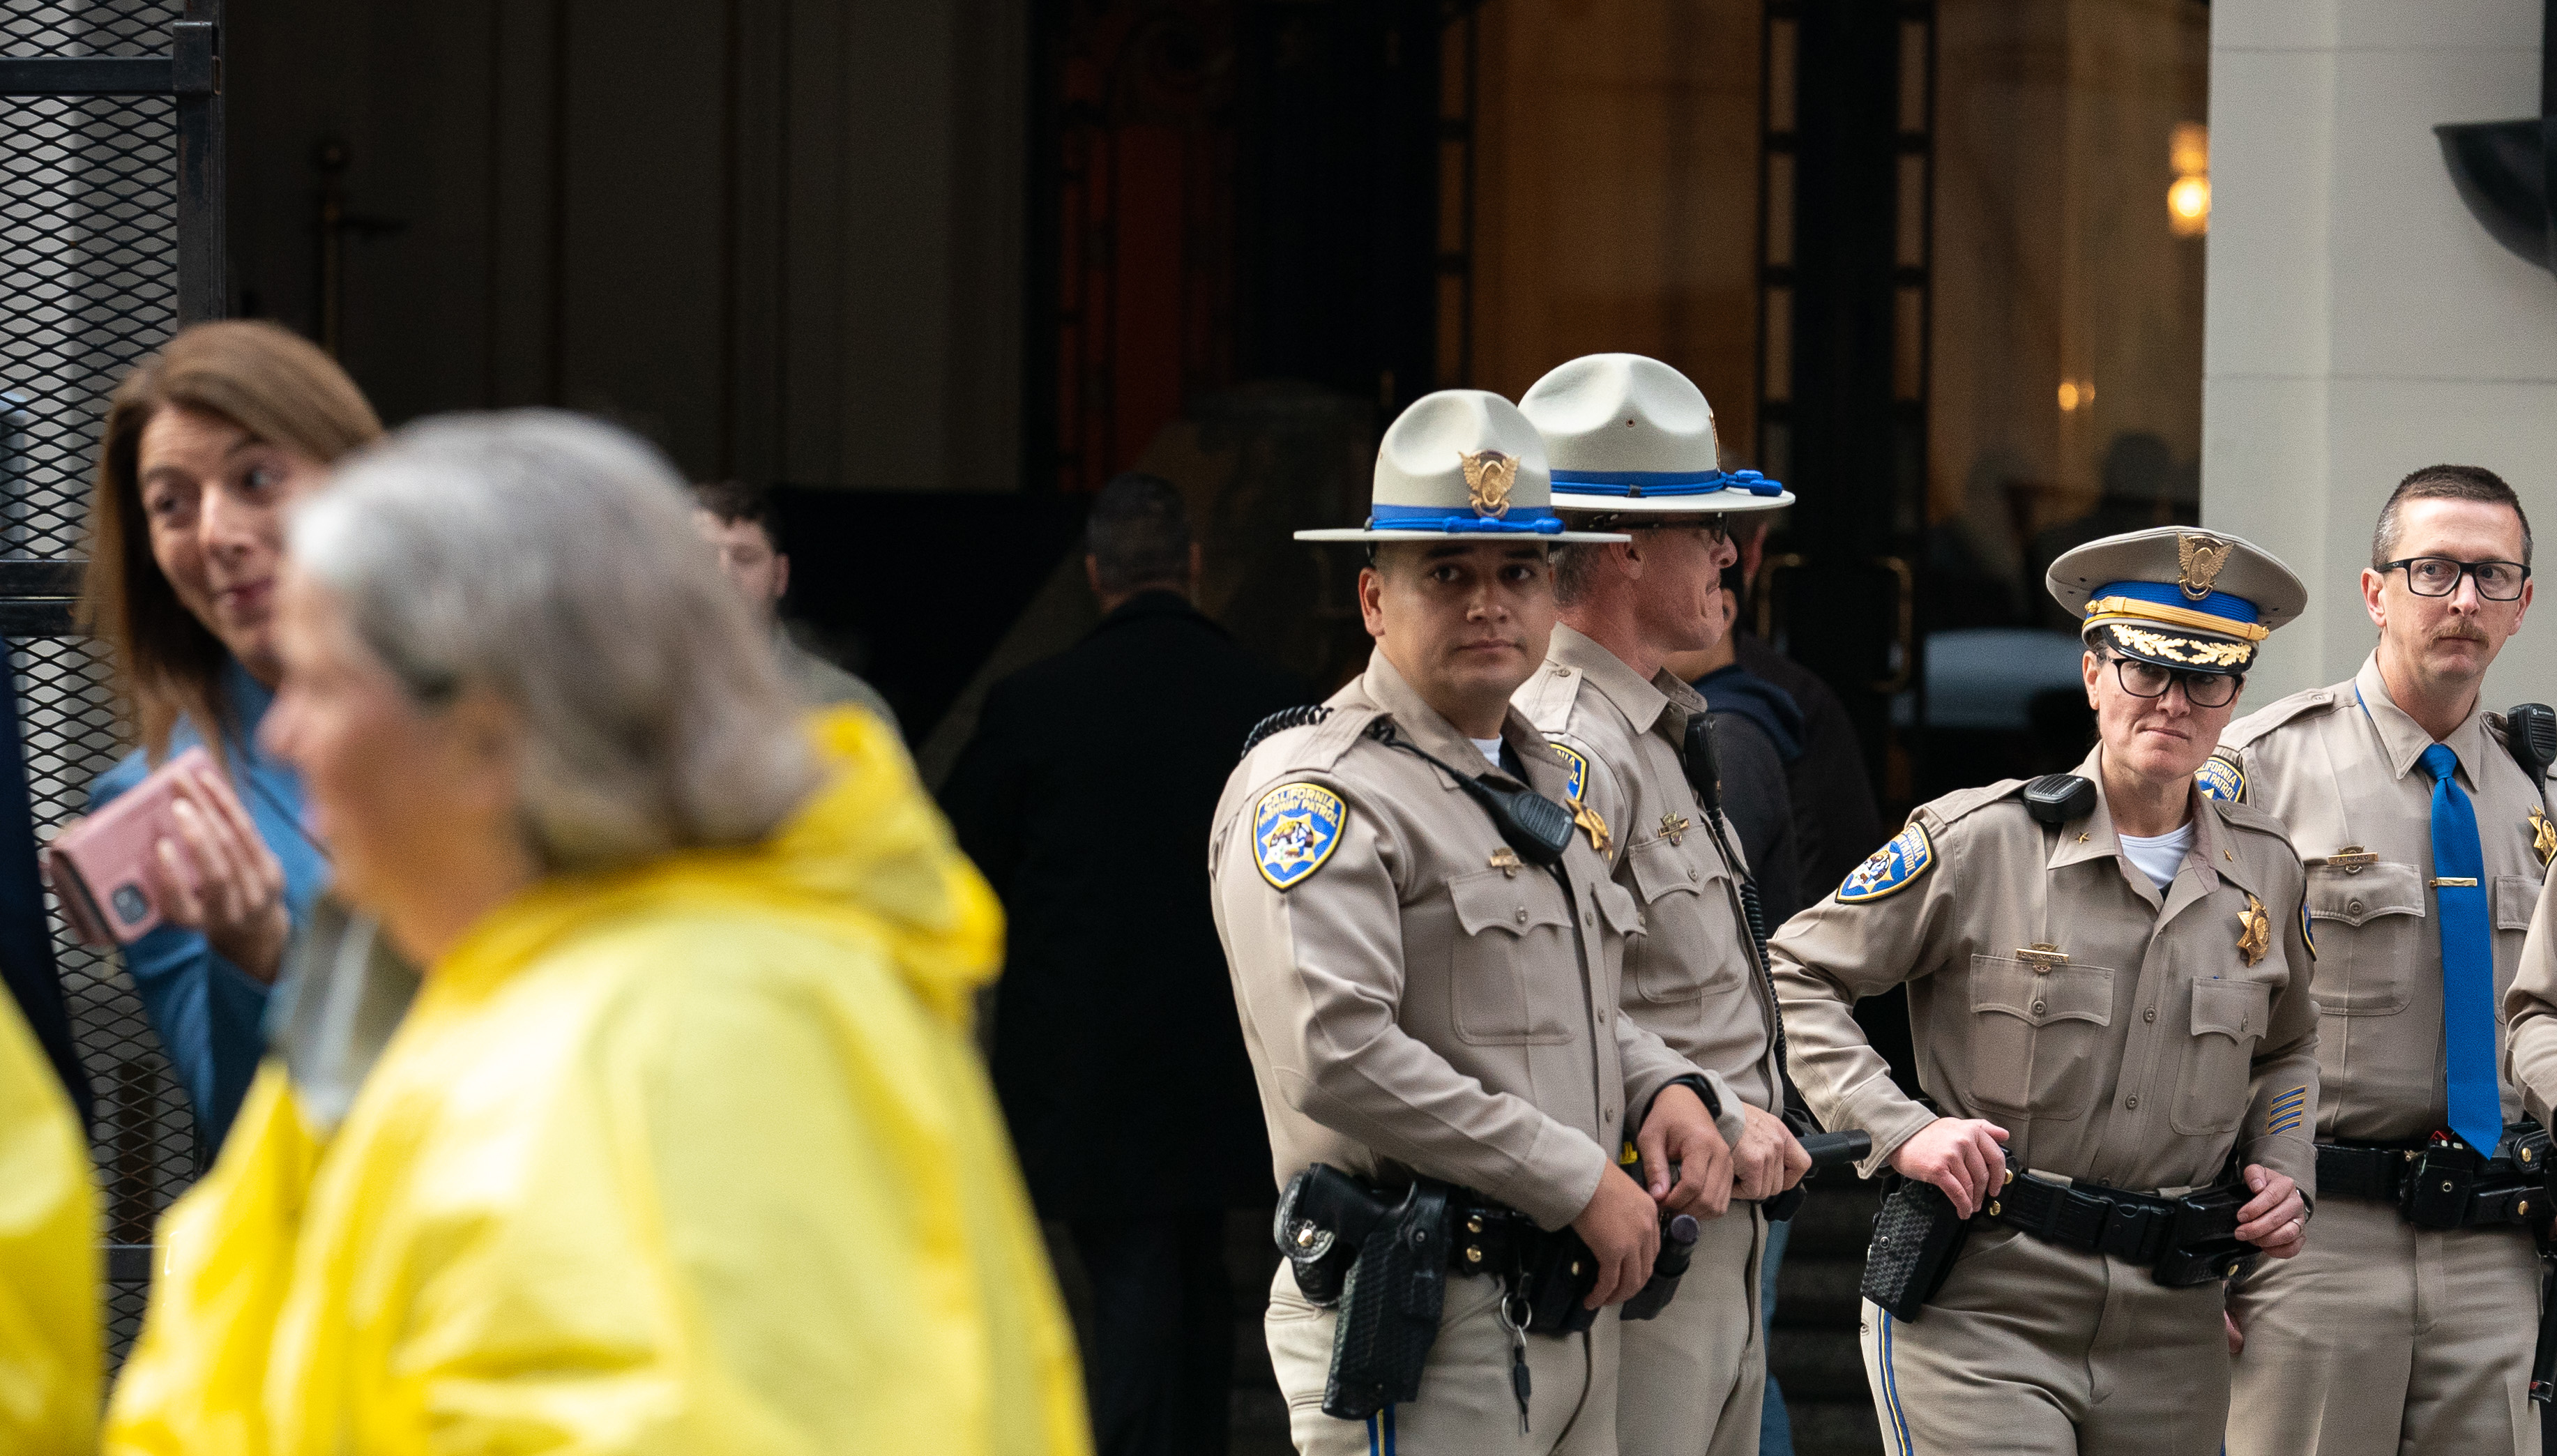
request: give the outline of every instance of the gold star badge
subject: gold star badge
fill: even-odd
[[[1587,834],[1592,850],[1604,857],[1611,841],[1610,831],[1601,817],[1583,802],[1574,799],[1572,803],[1574,824]]]
[[[1660,828],[1661,835],[1675,846],[1682,844],[1682,835],[1692,828],[1690,819],[1665,812],[1661,819]]]
[[[2532,835],[2532,848],[2544,869],[2557,856],[2557,822],[2552,822],[2537,806],[2529,810],[2528,822]]]
[[[2241,933],[2236,945],[2247,966],[2251,967],[2261,961],[2270,950],[2270,930],[2269,919],[2261,902],[2250,893],[2247,898],[2247,910],[2240,915]]]

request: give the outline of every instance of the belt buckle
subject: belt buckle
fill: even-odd
[[[2096,1252],[2114,1256],[2134,1262],[2147,1263],[2155,1260],[2158,1225],[2150,1210],[2136,1204],[2098,1198],[2105,1206]]]

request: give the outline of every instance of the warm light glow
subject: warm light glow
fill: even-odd
[[[2178,178],[2167,193],[2171,231],[2178,236],[2196,236],[2207,232],[2211,203],[2211,184],[2206,176],[2188,176]]]
[[[2073,411],[2078,408],[2080,401],[2080,391],[2076,381],[2064,380],[2058,385],[2058,401],[2060,409],[2066,412]]]
[[[2179,123],[2172,131],[2170,146],[2170,170],[2180,176],[2208,175],[2209,167],[2209,131],[2206,125],[2196,122]]]

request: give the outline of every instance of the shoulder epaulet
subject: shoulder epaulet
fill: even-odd
[[[1576,670],[1548,661],[1514,696],[1513,703],[1541,733],[1549,738],[1562,732],[1568,725],[1571,711],[1585,676]]]
[[[2332,710],[2348,699],[2332,686],[2295,693],[2232,723],[2220,739],[2220,749],[2232,756],[2275,729],[2309,715]]]
[[[1336,703],[1287,711],[1273,718],[1294,720],[1273,726],[1269,719],[1256,728],[1247,745],[1246,757],[1272,743],[1284,737],[1283,768],[1327,772],[1379,721],[1388,717],[1384,710],[1370,705]]]
[[[1946,828],[1980,810],[2002,801],[2018,797],[2029,780],[2013,779],[1985,786],[1957,791],[1920,806],[1913,813],[1913,818],[1925,818],[1933,828]]]

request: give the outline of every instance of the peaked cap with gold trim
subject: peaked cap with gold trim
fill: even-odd
[[[1613,543],[1631,539],[1623,534],[1568,530],[1550,506],[1550,474],[1545,443],[1534,425],[1507,399],[1483,390],[1444,390],[1414,400],[1388,428],[1377,452],[1370,514],[1362,527],[1298,531],[1296,540],[1331,542],[1439,542],[1474,537],[1554,542]]]
[[[2081,634],[2091,645],[2099,642],[2123,656],[2169,668],[2225,675],[2242,675],[2251,665],[2258,646],[2272,630],[2297,617],[2308,603],[2306,586],[2279,559],[2228,533],[2170,526],[2102,538],[2068,551],[2051,565],[2045,584],[2056,600],[2086,620]]]

